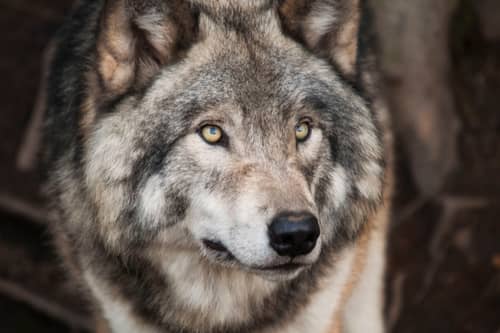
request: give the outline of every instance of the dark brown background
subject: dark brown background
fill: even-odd
[[[500,2],[496,0],[374,0],[381,51],[381,65],[388,102],[393,114],[397,140],[397,165],[398,177],[396,202],[390,236],[387,284],[387,312],[389,328],[394,332],[500,332]],[[38,194],[39,178],[35,169],[25,170],[18,162],[31,122],[40,76],[40,65],[44,47],[71,5],[69,0],[0,0],[0,101],[2,107],[0,153],[0,332],[80,332],[89,327],[87,315],[71,288],[66,284],[44,226],[47,218]]]

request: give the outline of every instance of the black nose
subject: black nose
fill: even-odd
[[[289,213],[282,213],[276,216],[269,227],[269,234],[271,247],[280,255],[294,257],[310,253],[314,248],[320,233],[318,222],[315,216],[309,213]]]

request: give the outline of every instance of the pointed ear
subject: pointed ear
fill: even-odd
[[[179,0],[164,1],[160,0],[107,0],[101,13],[99,33],[97,43],[97,73],[105,93],[109,97],[116,96],[134,88],[139,88],[149,81],[163,66],[174,61],[187,46],[193,41],[196,31],[196,16],[185,1]]]
[[[326,58],[340,70],[343,74],[349,78],[354,78],[356,71],[356,65],[358,53],[358,35],[360,23],[360,0],[283,0],[279,9],[284,28],[290,35],[303,43],[306,47],[319,56]]]

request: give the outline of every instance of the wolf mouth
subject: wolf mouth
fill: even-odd
[[[271,266],[248,266],[238,261],[238,260],[221,242],[212,240],[204,239],[203,242],[204,246],[210,250],[220,255],[225,255],[225,261],[232,261],[236,262],[240,265],[254,271],[269,272],[283,272],[285,273],[290,272],[294,272],[309,265],[303,263],[293,262],[294,258],[290,258],[289,262],[282,264]]]
[[[275,271],[292,272],[305,267],[306,265],[298,263],[291,262],[284,264],[280,265],[263,267],[254,267],[254,269],[257,269],[263,271]]]
[[[207,248],[217,252],[227,253],[234,257],[230,252],[221,242],[205,239],[204,238],[203,243]]]
[[[203,239],[202,241],[204,246],[210,251],[214,253],[215,253],[219,260],[222,259],[223,261],[230,262],[235,262],[239,263],[239,262],[236,258],[221,242],[213,240]]]

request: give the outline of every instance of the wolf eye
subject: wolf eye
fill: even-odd
[[[217,126],[213,125],[206,125],[201,128],[200,133],[201,137],[208,143],[211,144],[215,144],[219,143],[222,139],[223,135],[223,132],[221,128]]]
[[[302,142],[306,141],[309,137],[310,136],[311,128],[309,123],[305,121],[303,121],[298,124],[295,129],[296,138],[298,142]]]

